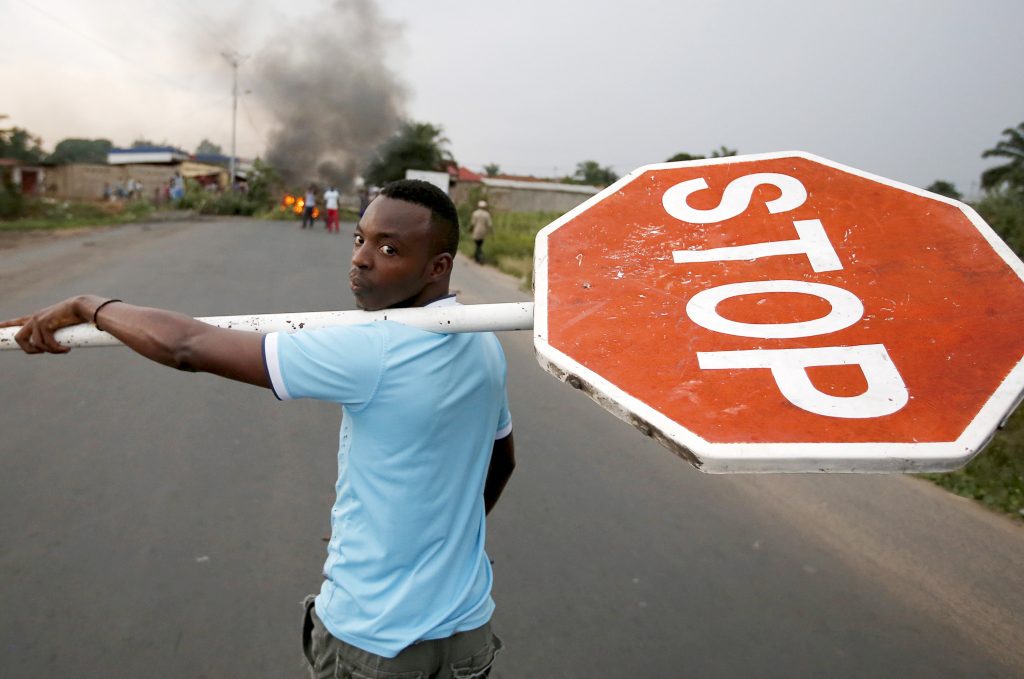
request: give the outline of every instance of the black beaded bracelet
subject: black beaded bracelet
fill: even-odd
[[[100,310],[107,305],[112,303],[119,302],[124,302],[120,299],[109,299],[98,305],[94,312],[92,321],[98,330],[102,330],[98,324],[97,317]]]

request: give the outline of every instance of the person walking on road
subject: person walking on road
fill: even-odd
[[[476,209],[471,216],[472,237],[475,243],[474,260],[479,264],[483,264],[484,260],[483,251],[483,244],[485,239],[492,233],[493,229],[491,216],[487,209],[487,205],[486,201],[480,200]]]
[[[315,185],[311,184],[305,193],[303,207],[302,228],[313,228],[315,222],[316,194]]]
[[[330,515],[332,528],[320,591],[305,600],[301,647],[311,677],[486,677],[503,644],[490,627],[492,572],[484,547],[486,514],[494,508],[515,466],[511,416],[508,408],[505,356],[493,333],[446,334],[415,329],[389,321],[268,335],[218,328],[177,313],[83,294],[24,317],[0,323],[0,327],[22,326],[15,339],[27,354],[68,352],[53,337],[59,328],[90,321],[148,359],[182,370],[206,372],[269,389],[280,400],[312,398],[342,405],[335,503]],[[459,237],[458,214],[446,194],[425,181],[401,180],[386,186],[356,226],[349,278],[357,306],[366,310],[458,304],[448,288]]]
[[[324,202],[326,210],[326,227],[329,232],[340,233],[339,208],[340,194],[336,188],[332,184],[324,193]]]

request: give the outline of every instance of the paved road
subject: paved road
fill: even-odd
[[[509,646],[492,676],[502,679],[548,677],[1024,677],[1024,528],[912,478],[869,476],[718,477],[702,475],[536,367],[527,332],[504,335],[520,466],[489,525],[488,548],[496,563],[496,627]],[[317,585],[332,490],[337,410],[319,403],[279,403],[259,389],[162,369],[119,349],[98,349],[39,359],[0,353],[0,677],[302,677],[297,647],[299,600]],[[7,317],[73,292],[90,291],[202,315],[351,307],[345,281],[350,233],[300,232],[295,224],[227,220],[215,222],[134,226],[0,252],[0,316]],[[502,275],[460,260],[454,285],[468,303],[526,298]]]

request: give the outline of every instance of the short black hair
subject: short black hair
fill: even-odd
[[[401,200],[428,208],[431,213],[431,222],[435,232],[435,243],[438,249],[434,254],[446,252],[454,257],[458,250],[460,235],[459,218],[455,205],[447,194],[436,186],[426,181],[414,179],[402,179],[387,183],[379,194],[397,200]]]

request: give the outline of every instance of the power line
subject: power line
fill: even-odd
[[[214,48],[219,47],[223,41],[223,36],[219,36],[215,34],[209,29],[208,24],[215,23],[204,14],[194,7],[190,8],[186,6],[192,3],[172,2],[168,0],[163,3],[175,12],[182,10],[192,15],[192,19],[189,23],[199,29],[209,40],[209,45]]]

